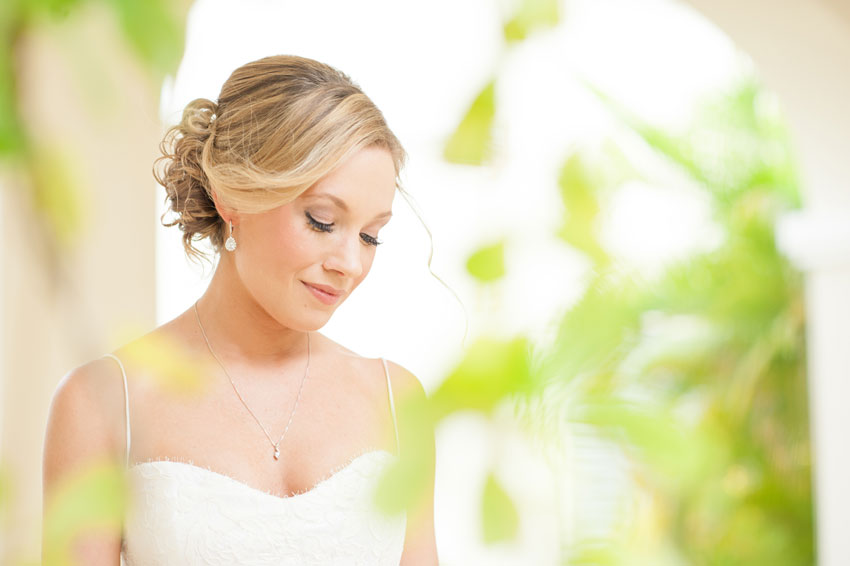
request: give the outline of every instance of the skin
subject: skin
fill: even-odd
[[[214,194],[218,214],[232,225],[237,247],[234,252],[223,251],[211,283],[198,302],[198,313],[209,341],[248,406],[276,442],[286,427],[306,368],[308,333],[310,348],[310,366],[292,422],[280,446],[280,460],[273,459],[271,443],[237,397],[229,380],[209,351],[191,307],[171,321],[115,351],[127,370],[132,439],[130,463],[166,459],[189,461],[227,475],[251,487],[283,497],[306,491],[360,454],[375,450],[396,451],[385,376],[380,360],[362,357],[317,332],[369,273],[377,248],[369,243],[389,220],[395,191],[395,172],[391,154],[381,147],[361,149],[291,203],[260,214],[245,215],[226,208]],[[123,382],[115,360],[100,358],[70,371],[60,382],[51,401],[44,451],[45,512],[62,478],[99,460],[123,464],[126,450]],[[433,518],[434,443],[432,435],[426,445],[413,448],[429,454],[430,482],[420,502],[409,511],[401,566],[438,564]],[[168,377],[134,361],[133,348],[161,344],[164,339],[199,369],[200,383],[193,395],[177,394],[168,385]],[[120,533],[100,533],[81,536],[74,546],[74,564],[118,565],[121,540]],[[407,399],[425,400],[422,383],[405,368],[388,360],[402,452],[405,448],[403,407]],[[335,304],[327,305],[318,300],[303,282],[328,285],[344,291]],[[306,212],[319,222],[334,225],[329,233],[309,224]],[[332,194],[347,203],[346,211],[321,194]]]

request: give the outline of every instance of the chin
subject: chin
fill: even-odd
[[[300,330],[306,332],[317,331],[323,327],[327,324],[331,317],[332,312],[331,314],[319,315],[314,316],[309,318],[302,323]]]

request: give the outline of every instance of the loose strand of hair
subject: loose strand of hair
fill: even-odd
[[[469,318],[467,310],[462,301],[455,291],[449,286],[438,276],[434,272],[431,268],[431,264],[434,252],[433,237],[418,209],[413,196],[409,193],[400,185],[398,187],[399,191],[408,203],[413,211],[419,219],[426,231],[429,237],[430,248],[427,266],[430,273],[434,277],[445,287],[451,292],[461,306],[465,317],[465,327],[464,334],[462,338],[462,347],[466,347],[465,343],[469,327]]]

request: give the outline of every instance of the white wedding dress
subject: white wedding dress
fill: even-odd
[[[395,411],[386,361],[381,357],[385,371],[396,441],[396,455],[383,449],[361,453],[307,491],[283,497],[252,487],[226,475],[192,463],[166,459],[138,462],[128,467],[131,499],[125,520],[121,550],[121,566],[236,566],[270,566],[274,565],[323,566],[398,566],[402,554],[406,525],[406,515],[384,516],[372,503],[373,491],[383,470],[398,457],[399,442]],[[105,354],[119,363],[124,379],[126,429],[126,462],[129,466],[130,439],[129,402],[126,373],[120,360],[112,354]]]

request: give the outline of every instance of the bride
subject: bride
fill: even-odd
[[[367,275],[380,244],[379,231],[389,220],[405,152],[374,104],[345,73],[308,58],[281,55],[263,58],[236,69],[223,86],[217,102],[198,98],[187,105],[181,122],[166,133],[155,176],[166,189],[171,208],[188,256],[203,257],[193,242],[207,237],[218,255],[216,270],[207,290],[181,315],[109,354],[71,370],[60,382],[51,402],[44,448],[44,491],[46,508],[62,479],[89,463],[105,458],[125,466],[132,494],[121,532],[87,533],[72,544],[72,564],[144,566],[163,565],[437,565],[433,519],[434,433],[406,444],[404,401],[426,401],[420,380],[397,363],[362,357],[317,332]],[[372,507],[372,494],[384,469],[407,449],[426,465],[427,489],[406,513],[385,516]],[[173,367],[186,361],[198,380],[190,395],[179,391]]]

